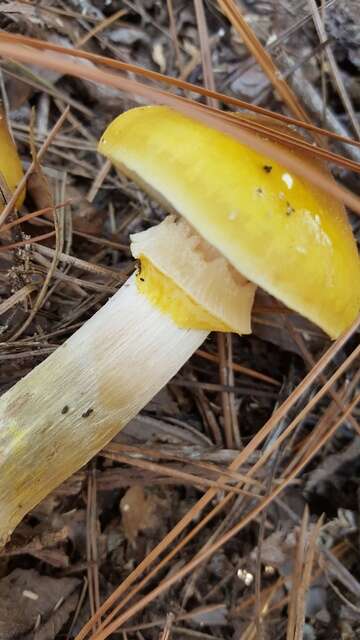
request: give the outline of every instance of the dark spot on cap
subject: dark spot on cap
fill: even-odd
[[[290,216],[291,214],[295,212],[295,209],[291,206],[289,202],[286,202],[286,207],[287,205],[286,211],[286,215]]]
[[[93,408],[91,408],[87,409],[82,415],[82,418],[86,418],[90,416],[92,414],[94,410]]]
[[[67,414],[69,410],[69,407],[70,406],[66,405],[62,408],[61,412],[63,415]]]
[[[272,166],[270,165],[264,165],[263,168],[264,171],[269,174],[272,170]]]

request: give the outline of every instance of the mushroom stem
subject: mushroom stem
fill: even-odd
[[[172,377],[206,338],[207,331],[179,328],[168,315],[164,314],[140,294],[132,275],[119,291],[80,329],[48,358],[0,398],[0,546],[5,543],[14,528],[26,514],[50,492],[97,453],[117,432],[123,428]]]

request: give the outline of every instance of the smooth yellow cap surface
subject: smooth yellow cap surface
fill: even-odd
[[[344,209],[340,203],[269,158],[261,155],[230,137],[166,107],[154,106],[132,109],[121,115],[111,123],[100,140],[99,150],[148,191],[185,217],[202,236],[222,253],[239,272],[293,309],[315,322],[334,338],[343,332],[355,319],[360,309],[360,262],[354,238]],[[315,159],[309,159],[310,164],[319,165]]]
[[[0,171],[10,192],[14,191],[23,176],[23,171],[20,159],[18,155],[16,147],[10,135],[4,115],[0,113]],[[23,191],[18,198],[15,205],[19,208],[21,206],[24,199],[25,191]],[[2,195],[0,198],[0,209],[2,209],[5,203]]]

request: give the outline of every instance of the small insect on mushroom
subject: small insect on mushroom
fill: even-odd
[[[354,238],[343,207],[322,191],[294,175],[286,178],[289,200],[297,215],[284,216],[284,201],[278,195],[283,192],[286,169],[228,136],[165,107],[156,106],[133,109],[116,118],[108,127],[99,143],[99,151],[109,158],[120,170],[181,218],[170,216],[157,226],[132,236],[131,252],[141,265],[140,275],[135,273],[110,300],[66,342],[0,399],[0,538],[3,542],[22,517],[54,488],[97,453],[172,377],[213,330],[245,334],[251,332],[251,310],[257,284],[292,308],[316,323],[334,339],[354,321],[360,309],[360,263]],[[48,451],[57,451],[48,468]],[[256,197],[256,190],[261,185],[262,197]]]

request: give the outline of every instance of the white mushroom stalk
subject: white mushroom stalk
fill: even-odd
[[[63,481],[91,458],[167,383],[205,339],[207,332],[199,330],[188,330],[177,327],[173,321],[154,306],[139,292],[133,275],[112,298],[62,346],[0,398],[0,542],[4,543],[13,529],[27,512]]]
[[[50,492],[90,459],[126,425],[177,372],[204,340],[211,328],[221,328],[223,321],[212,316],[206,306],[214,307],[214,294],[206,292],[215,268],[229,286],[230,295],[223,296],[230,322],[235,319],[237,307],[240,325],[245,322],[244,328],[250,327],[250,316],[255,287],[240,278],[237,285],[224,259],[212,254],[210,246],[208,260],[204,260],[205,243],[171,219],[148,231],[138,234],[134,239],[144,264],[101,309],[49,357],[0,398],[0,545],[4,544],[19,521]],[[146,248],[171,271],[171,264],[179,264],[175,269],[186,280],[193,261],[199,268],[195,286],[191,283],[193,297],[203,281],[202,306],[178,286],[174,278],[161,272],[145,258]],[[167,234],[170,247],[178,239],[182,246],[182,257],[186,256],[187,264],[167,254],[161,258],[161,249]],[[178,322],[172,318],[178,307],[181,311]],[[230,299],[238,293],[235,308]]]

